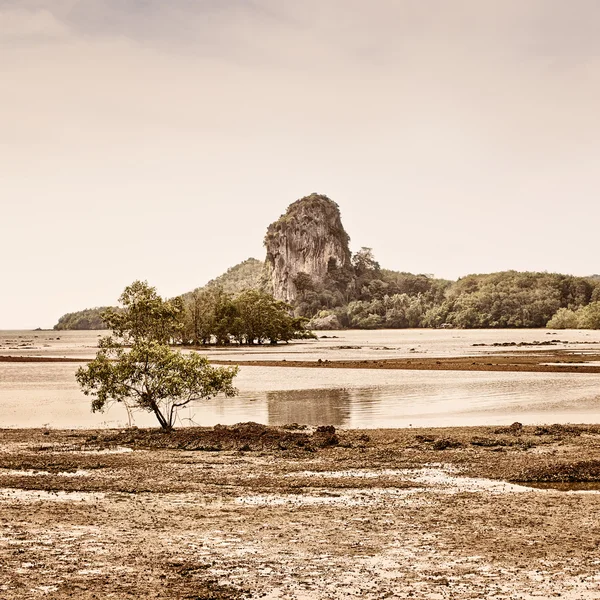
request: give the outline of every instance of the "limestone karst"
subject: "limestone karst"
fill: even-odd
[[[325,195],[313,194],[291,204],[283,215],[268,227],[264,242],[267,250],[266,261],[266,277],[275,298],[293,304],[297,297],[300,285],[321,284],[329,272],[336,270],[351,270],[351,254],[349,248],[349,237],[342,225],[339,206]]]

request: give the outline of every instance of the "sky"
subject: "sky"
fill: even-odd
[[[316,191],[338,202],[353,250],[372,246],[376,259],[387,268],[450,278],[509,269],[551,271],[585,275],[600,272],[597,243],[600,214],[600,1],[581,0],[235,0],[0,0],[0,329],[51,327],[62,314],[89,307],[114,304],[124,287],[136,279],[145,279],[167,297],[198,287],[247,257],[265,258],[262,242],[266,227],[295,200]]]

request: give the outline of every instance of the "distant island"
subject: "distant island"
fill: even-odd
[[[291,204],[283,215],[268,227],[264,242],[266,249],[266,261],[249,258],[206,285],[182,295],[187,311],[198,310],[198,295],[208,290],[218,290],[231,298],[248,289],[261,290],[290,305],[295,315],[308,318],[308,328],[315,329],[445,328],[600,328],[600,276],[579,277],[555,273],[510,271],[488,274],[472,274],[453,281],[381,268],[370,248],[362,248],[353,255],[349,249],[350,238],[342,224],[339,206],[325,195],[312,194]],[[60,330],[105,328],[101,315],[105,307],[65,314],[53,328]]]

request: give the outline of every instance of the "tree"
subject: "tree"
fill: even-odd
[[[237,314],[230,295],[223,291],[221,287],[215,285],[204,289],[196,290],[187,296],[185,301],[183,343],[204,344],[212,342],[213,338],[218,345],[227,344],[230,340],[230,333],[233,327],[234,320]]]
[[[168,344],[179,338],[183,327],[183,313],[184,309],[182,300],[178,297],[172,300],[164,300],[159,296],[154,287],[149,286],[147,282],[136,281],[126,288],[118,300],[123,307],[117,309],[109,308],[101,315],[108,328],[113,330],[114,337],[126,344],[144,341],[155,341]]]
[[[357,276],[361,277],[368,273],[378,273],[380,270],[380,265],[375,259],[372,249],[367,247],[362,247],[359,251],[354,254],[352,258],[352,262]]]
[[[578,316],[576,312],[567,308],[560,308],[548,322],[546,327],[552,329],[575,329],[579,328]]]
[[[181,328],[177,318],[180,312],[180,302],[163,300],[147,283],[138,281],[127,288],[121,297],[122,311],[107,315],[106,319],[114,328],[112,335],[102,339],[96,358],[85,367],[78,369],[76,378],[85,395],[92,396],[92,412],[103,411],[115,402],[123,402],[128,409],[139,409],[154,413],[163,430],[171,430],[175,424],[179,408],[199,400],[210,398],[221,392],[230,397],[237,394],[232,381],[238,371],[237,367],[211,367],[206,359],[195,353],[186,354],[173,350],[168,343]]]
[[[257,342],[261,344],[267,339],[273,344],[282,341],[288,342],[293,339],[307,339],[315,336],[305,329],[306,319],[292,317],[291,312],[291,307],[283,302],[274,299],[271,295],[254,290],[245,290],[234,299],[234,304],[237,315],[234,324],[234,329],[232,333],[239,342],[251,345]]]
[[[600,302],[593,302],[588,305],[579,309],[577,312],[578,316],[578,327],[584,329],[600,329]]]

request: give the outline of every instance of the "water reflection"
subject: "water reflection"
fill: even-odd
[[[327,424],[353,428],[502,424],[519,421],[525,424],[538,423],[598,422],[600,402],[600,375],[591,374],[478,372],[308,369],[289,368],[243,367],[236,382],[241,394],[235,398],[216,398],[181,411],[181,425],[213,425],[252,421],[273,424],[299,423],[313,425]],[[45,424],[55,427],[102,427],[127,425],[127,415],[122,406],[116,406],[104,414],[91,414],[90,399],[82,394],[75,381],[75,372],[79,365],[66,363],[0,363],[0,427],[39,427]],[[156,425],[152,415],[136,413],[135,424],[139,426]]]
[[[267,392],[266,396],[268,415],[268,423],[274,425],[297,423],[311,425],[332,425],[340,427],[345,425],[349,421],[353,400],[351,392],[347,389],[311,389],[307,390],[291,390]]]

